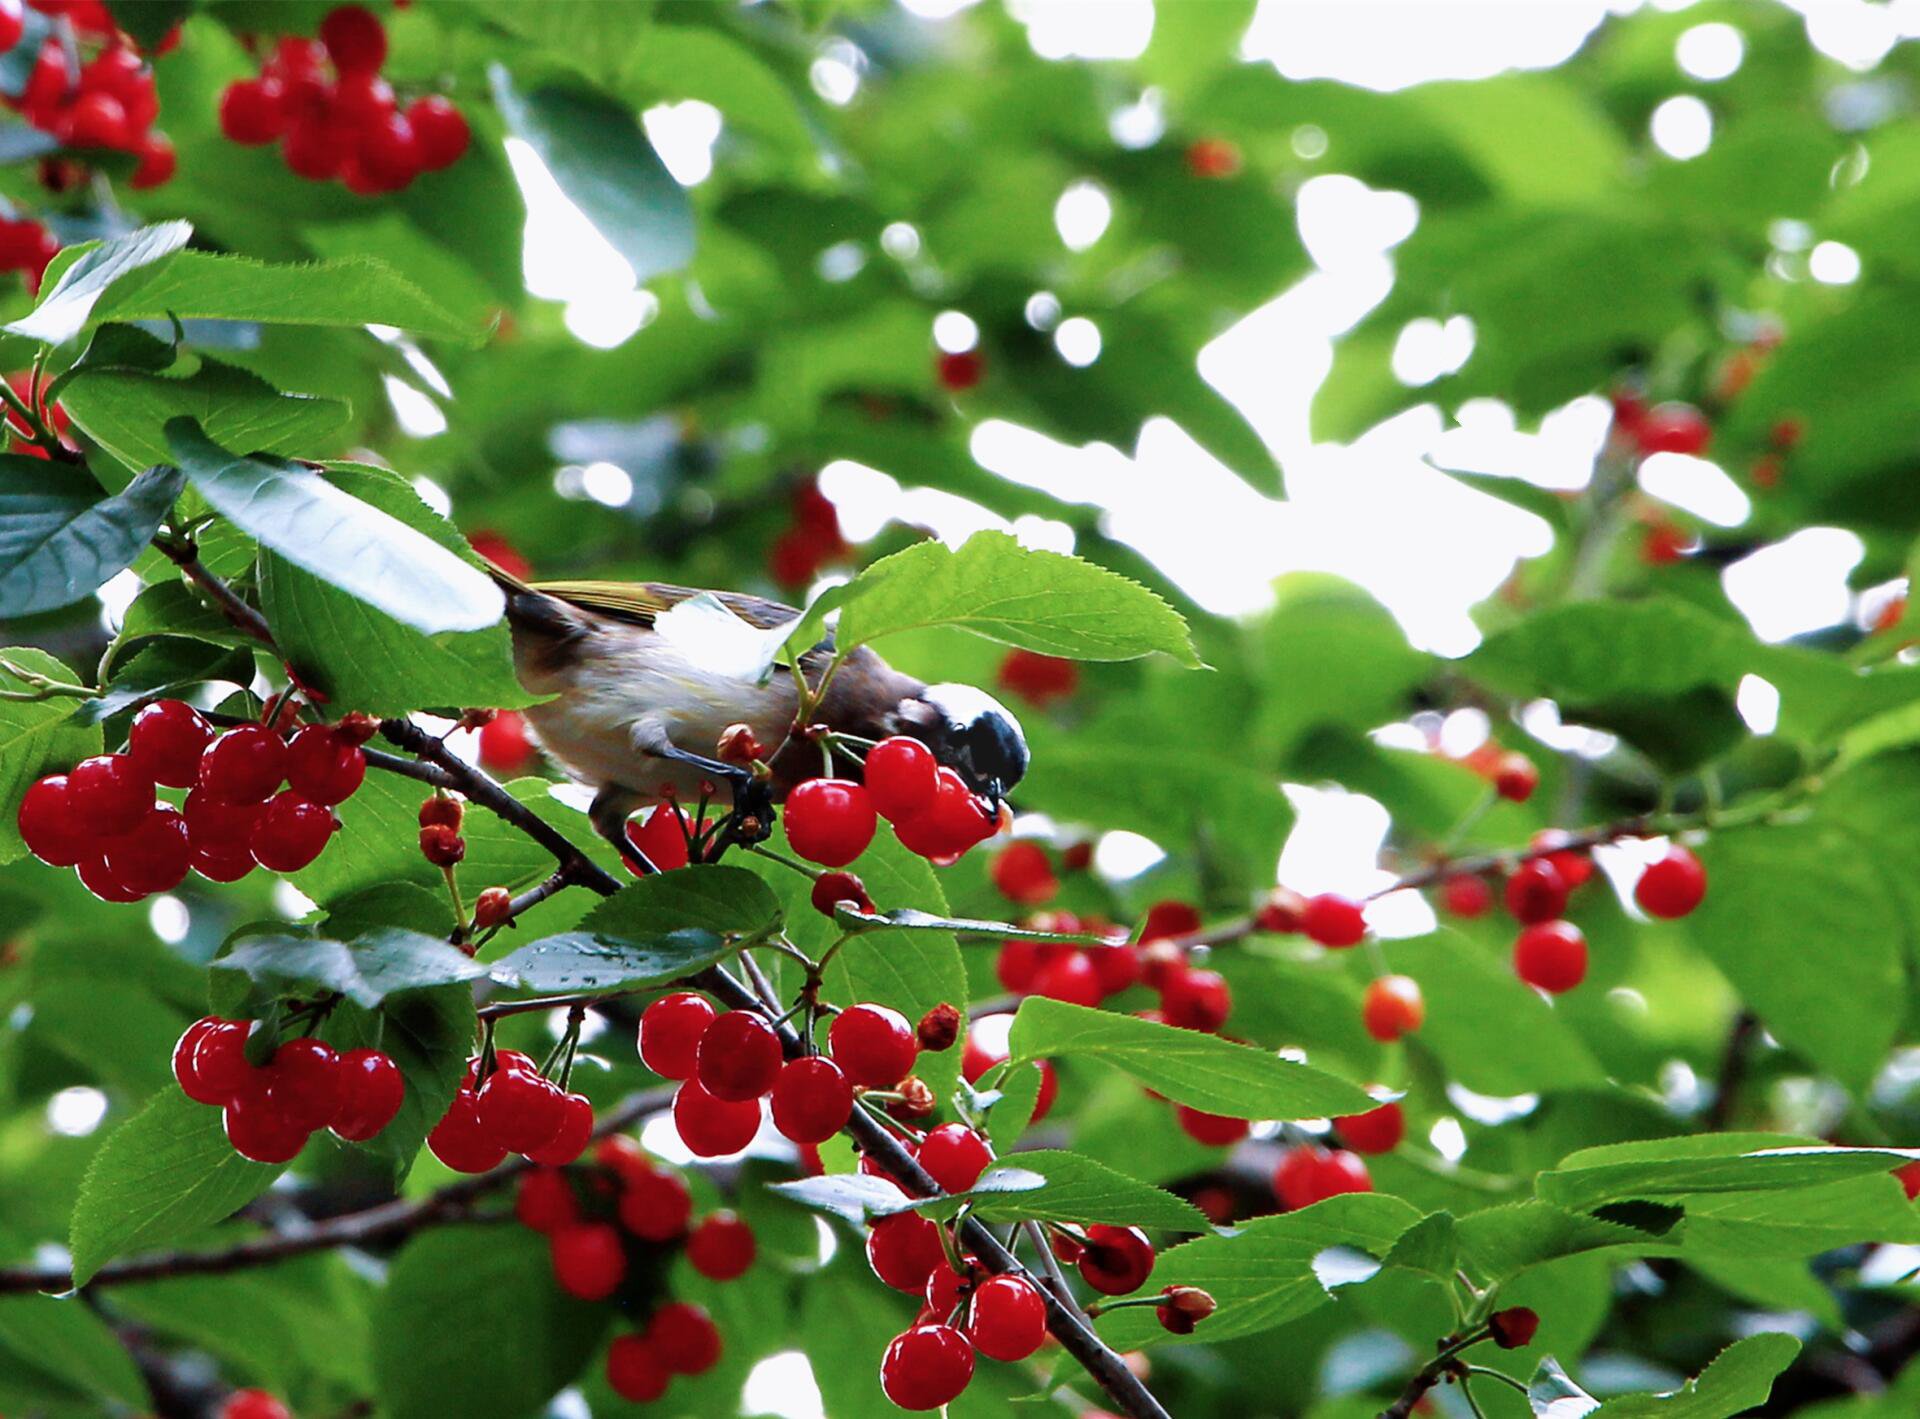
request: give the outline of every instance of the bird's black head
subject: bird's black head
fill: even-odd
[[[1002,704],[976,688],[955,682],[929,686],[919,694],[908,718],[913,722],[915,735],[927,743],[941,764],[954,768],[972,789],[997,804],[1024,776],[1031,757],[1019,722]]]

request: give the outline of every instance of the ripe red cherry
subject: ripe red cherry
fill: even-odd
[[[24,32],[24,11],[20,0],[0,0],[0,52],[10,49],[19,42]]]
[[[132,134],[124,104],[110,94],[95,91],[80,94],[63,113],[59,126],[63,141],[68,147],[124,149],[131,142]]]
[[[654,1001],[642,1014],[638,1037],[639,1054],[646,1067],[662,1077],[678,1080],[691,1079],[697,1070],[697,1052],[700,1039],[716,1017],[716,1010],[704,997],[686,992],[678,992]]]
[[[338,825],[330,808],[309,801],[294,790],[288,789],[275,794],[267,803],[255,821],[249,840],[249,847],[256,861],[268,870],[285,873],[296,872],[311,864],[321,853]]]
[[[1340,895],[1328,893],[1309,898],[1302,915],[1302,929],[1309,938],[1325,947],[1346,948],[1358,944],[1365,936],[1366,924],[1360,904]]]
[[[717,1157],[740,1152],[751,1143],[760,1126],[761,1112],[758,1100],[735,1102],[719,1099],[707,1092],[697,1080],[690,1079],[683,1083],[675,1095],[672,1107],[673,1119],[679,1136],[691,1152],[700,1157]]]
[[[504,711],[480,729],[478,735],[479,756],[483,767],[496,775],[515,776],[530,767],[536,756],[534,744],[527,731],[524,717],[516,712]]]
[[[1097,970],[1084,952],[1069,948],[1044,964],[1034,973],[1029,989],[1032,994],[1090,1008],[1099,1005],[1105,994]]]
[[[309,1131],[327,1127],[339,1110],[346,1094],[339,1054],[323,1041],[311,1038],[288,1039],[279,1046],[266,1072],[268,1093],[273,1105]]]
[[[852,1006],[836,1017],[829,1031],[829,1044],[835,1061],[853,1083],[867,1087],[892,1088],[908,1075],[916,1064],[919,1048],[912,1025],[899,1012],[884,1006],[869,1003]]]
[[[820,1144],[844,1128],[851,1114],[854,1099],[853,1086],[839,1065],[825,1058],[811,1057],[788,1062],[781,1069],[772,1092],[771,1108],[774,1125],[788,1140],[801,1144]]]
[[[1536,858],[1523,863],[1508,877],[1504,890],[1504,898],[1508,911],[1522,924],[1533,924],[1556,919],[1565,909],[1569,894],[1566,884],[1550,861],[1544,858]]]
[[[703,1089],[722,1101],[747,1102],[761,1098],[771,1091],[782,1066],[783,1055],[779,1037],[765,1019],[753,1011],[732,1011],[717,1017],[703,1034],[697,1051],[697,1078]]]
[[[90,826],[80,821],[74,809],[66,775],[57,774],[40,779],[28,789],[21,802],[16,819],[19,832],[29,851],[41,861],[59,867],[75,866],[95,852],[97,843]]]
[[[949,1123],[931,1130],[921,1144],[918,1157],[921,1166],[946,1193],[964,1192],[973,1187],[992,1160],[992,1154],[986,1142],[972,1130],[958,1123]]]
[[[177,172],[178,158],[176,148],[163,132],[152,131],[143,135],[132,149],[139,160],[129,182],[135,190],[149,190],[164,185],[172,179]]]
[[[882,1390],[892,1403],[904,1410],[923,1411],[936,1409],[958,1397],[972,1380],[975,1352],[961,1331],[946,1325],[917,1325],[894,1338],[882,1358],[880,1375]]]
[[[273,1395],[258,1389],[243,1389],[230,1394],[218,1410],[217,1419],[292,1419],[291,1411]]]
[[[745,1273],[753,1264],[758,1249],[753,1229],[733,1212],[723,1210],[704,1217],[688,1236],[685,1251],[689,1263],[702,1275],[713,1281],[729,1281]]]
[[[1641,454],[1664,452],[1699,455],[1707,448],[1711,435],[1711,427],[1699,410],[1684,402],[1669,402],[1656,406],[1643,417],[1634,432]]]
[[[1501,754],[1494,766],[1493,783],[1499,797],[1517,803],[1527,803],[1537,787],[1539,778],[1538,769],[1526,755],[1516,752]]]
[[[1521,980],[1549,993],[1558,994],[1577,987],[1585,977],[1588,961],[1588,948],[1584,936],[1576,926],[1564,921],[1551,921],[1527,926],[1519,933],[1514,950],[1514,968]]]
[[[1080,672],[1077,662],[1017,648],[1007,653],[997,671],[998,684],[1039,707],[1070,696],[1079,688]]]
[[[340,1056],[338,1070],[342,1083],[342,1100],[331,1119],[330,1128],[337,1136],[348,1141],[364,1142],[379,1134],[397,1115],[405,1094],[404,1078],[399,1068],[389,1056],[375,1049],[359,1047]]]
[[[1047,1331],[1045,1303],[1037,1290],[1023,1278],[1002,1275],[991,1278],[975,1288],[965,1331],[977,1351],[1001,1362],[1017,1362],[1030,1357],[1045,1342]]]
[[[1664,856],[1647,867],[1635,885],[1635,902],[1650,916],[1665,919],[1677,919],[1690,914],[1700,903],[1706,892],[1706,872],[1698,859],[1685,847],[1675,845],[1670,847]]]
[[[591,1138],[595,1120],[591,1103],[583,1094],[570,1093],[563,1096],[564,1111],[561,1126],[549,1142],[524,1152],[529,1161],[548,1167],[559,1167],[576,1161],[584,1152]]]
[[[304,1147],[311,1132],[275,1104],[267,1090],[250,1087],[233,1098],[224,1105],[223,1124],[227,1139],[236,1152],[252,1161],[277,1165],[291,1161]]]
[[[579,1220],[579,1201],[565,1174],[555,1168],[537,1167],[522,1174],[516,1186],[515,1216],[522,1224],[539,1233],[550,1234]]]
[[[1292,1149],[1283,1157],[1274,1174],[1275,1193],[1282,1206],[1290,1210],[1298,1210],[1340,1194],[1372,1191],[1372,1182],[1364,1161],[1353,1153],[1342,1150],[1329,1150],[1313,1144]]]
[[[209,1016],[196,1021],[185,1030],[177,1042],[172,1058],[174,1076],[185,1094],[197,1102],[210,1105],[224,1105],[240,1090],[251,1071],[243,1053],[248,1027],[242,1023]],[[206,1063],[202,1063],[200,1052],[209,1040],[226,1034],[233,1037],[208,1053]]]
[[[1529,1345],[1537,1332],[1540,1318],[1536,1312],[1526,1307],[1511,1307],[1494,1312],[1488,1319],[1489,1333],[1497,1347],[1504,1349],[1519,1349]]]
[[[1374,1039],[1388,1044],[1418,1030],[1424,1019],[1424,1001],[1417,983],[1405,975],[1389,975],[1372,980],[1364,993],[1362,1015],[1364,1027]]]
[[[223,91],[219,107],[220,130],[228,140],[240,145],[255,146],[269,144],[281,136],[286,125],[282,85],[274,78],[237,80]]]
[[[175,787],[192,787],[197,781],[200,757],[215,735],[213,727],[198,711],[181,700],[161,700],[142,708],[129,725],[127,755],[137,767],[157,783]]]
[[[143,894],[129,888],[110,870],[103,857],[93,857],[81,862],[76,869],[80,881],[97,898],[111,903],[126,904],[142,900]]]
[[[1479,918],[1492,907],[1493,891],[1486,879],[1477,875],[1461,874],[1446,878],[1442,890],[1443,905],[1449,914],[1466,919]]]
[[[684,811],[663,803],[652,808],[644,820],[627,822],[625,836],[653,867],[661,871],[670,871],[687,866],[690,860],[689,833],[693,824]],[[630,860],[627,867],[637,873],[641,869]]]
[[[671,1302],[657,1311],[646,1332],[646,1337],[668,1369],[675,1374],[690,1376],[702,1374],[713,1367],[721,1355],[721,1339],[717,1328],[704,1308],[687,1302]]]
[[[443,1164],[457,1172],[478,1174],[488,1171],[505,1160],[508,1150],[498,1144],[480,1124],[475,1096],[470,1088],[462,1088],[455,1096],[443,1118],[427,1136],[428,1147]]]
[[[454,104],[441,96],[427,96],[415,100],[408,108],[406,115],[416,138],[422,167],[429,171],[444,169],[460,159],[470,146],[470,130],[467,121]]]
[[[614,1338],[609,1346],[606,1365],[606,1376],[609,1387],[620,1397],[632,1403],[647,1404],[664,1397],[671,1380],[671,1373],[646,1338],[637,1334],[624,1334]]]
[[[874,905],[858,875],[842,871],[824,872],[816,879],[810,895],[810,902],[816,910],[831,918],[840,904],[844,903],[859,911],[869,914],[874,913]]]
[[[387,52],[387,37],[381,21],[369,11],[357,5],[345,5],[330,11],[321,22],[317,35],[340,74],[376,72],[383,66]]]
[[[153,807],[133,831],[105,843],[104,858],[106,870],[130,892],[141,895],[170,890],[184,880],[191,863],[191,847],[186,823],[180,812],[163,803]]]
[[[1389,1102],[1360,1114],[1334,1118],[1334,1123],[1345,1146],[1356,1153],[1372,1155],[1391,1151],[1399,1145],[1405,1135],[1405,1119],[1403,1110],[1398,1102]]]
[[[829,867],[844,867],[865,851],[876,830],[876,812],[863,785],[838,779],[811,779],[794,788],[785,802],[785,824],[792,849],[802,857]]]
[[[1139,1228],[1096,1225],[1087,1229],[1086,1241],[1077,1263],[1082,1277],[1096,1290],[1108,1295],[1120,1295],[1136,1290],[1145,1283],[1155,1264],[1155,1250]]]
[[[929,805],[917,813],[895,820],[895,832],[900,842],[915,854],[935,860],[956,858],[998,830],[998,820],[984,800],[973,794],[959,774],[950,767],[942,766],[936,771],[936,791]]]
[[[549,1237],[550,1257],[557,1284],[568,1293],[582,1300],[596,1301],[606,1299],[618,1288],[626,1273],[626,1256],[618,1230],[606,1223],[584,1222],[557,1229]]]
[[[304,797],[316,803],[331,805],[340,803],[357,791],[365,777],[366,762],[363,750],[357,745],[345,741],[333,726],[310,725],[300,729],[289,745],[286,768],[288,784]]]
[[[1183,968],[1172,973],[1161,995],[1161,1010],[1168,1024],[1205,1032],[1215,1032],[1224,1024],[1231,1010],[1231,992],[1226,982],[1217,972],[1201,969]]]
[[[1023,905],[1036,905],[1051,899],[1059,891],[1059,883],[1046,852],[1038,843],[1023,840],[1012,843],[995,856],[989,868],[991,879],[1000,893],[1011,901]]]
[[[519,1154],[539,1149],[553,1141],[567,1115],[566,1097],[555,1084],[533,1070],[500,1066],[481,1083],[476,1093],[477,1114],[480,1124],[497,1144]]]
[[[100,755],[82,760],[66,775],[68,804],[81,829],[97,841],[128,833],[141,823],[154,807],[154,780],[125,754]]]
[[[1591,878],[1594,868],[1590,854],[1584,849],[1565,846],[1571,839],[1571,835],[1560,829],[1546,829],[1534,835],[1531,845],[1535,852],[1543,854],[1559,874],[1570,891],[1579,888]]]
[[[1185,1106],[1176,1106],[1176,1119],[1181,1129],[1196,1141],[1208,1146],[1223,1147],[1239,1142],[1248,1136],[1249,1124],[1247,1120],[1208,1113]]]
[[[938,765],[930,749],[918,740],[903,736],[894,736],[882,741],[869,751],[865,761],[864,780],[872,806],[882,816],[892,822],[916,814],[931,805],[935,793]]]
[[[900,1212],[879,1219],[872,1224],[866,1243],[866,1252],[869,1263],[876,1276],[889,1287],[916,1296],[921,1295],[935,1270],[946,1265],[937,1225],[915,1212]]]
[[[968,1295],[978,1274],[977,1257],[966,1256],[964,1273],[954,1271],[949,1263],[936,1267],[928,1279],[923,1295],[922,1320],[947,1323],[960,1308],[963,1296]]]
[[[677,1173],[663,1170],[649,1170],[625,1180],[618,1207],[619,1220],[628,1232],[645,1241],[663,1243],[680,1238],[685,1232],[692,1213],[691,1195],[685,1182]]]
[[[244,725],[219,736],[206,750],[199,765],[198,784],[209,797],[231,803],[261,803],[281,785],[286,775],[286,744],[278,735],[259,725]]]
[[[362,134],[354,157],[364,179],[377,191],[390,191],[405,188],[422,170],[422,162],[417,139],[407,118],[401,114],[390,112],[368,126]]]

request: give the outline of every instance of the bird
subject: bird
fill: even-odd
[[[784,665],[765,675],[743,670],[727,643],[735,630],[753,634],[789,624],[802,614],[798,609],[758,596],[649,582],[526,581],[490,563],[487,568],[504,593],[516,675],[527,693],[547,697],[525,709],[525,718],[544,749],[568,776],[595,791],[589,817],[598,833],[624,848],[626,819],[644,805],[711,792],[716,802],[752,811],[827,770],[819,744],[792,733],[798,705],[796,686]],[[894,668],[867,646],[849,653],[825,690],[813,720],[839,733],[871,742],[902,734],[919,741],[997,811],[1030,766],[1030,752],[1018,719],[991,695],[969,684],[924,682]],[[722,733],[742,723],[771,751],[764,782],[741,765],[715,758]],[[797,661],[816,687],[835,653],[831,631]],[[860,780],[861,761],[842,753],[834,759],[834,776]]]

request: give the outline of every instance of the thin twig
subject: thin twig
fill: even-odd
[[[1713,1098],[1703,1119],[1703,1127],[1712,1133],[1725,1130],[1732,1118],[1741,1088],[1745,1081],[1751,1054],[1751,1047],[1759,1031],[1760,1020],[1751,1010],[1741,1009],[1729,1026]]]
[[[177,565],[183,574],[211,598],[229,621],[242,632],[270,646],[274,644],[274,638],[265,617],[236,594],[225,581],[211,572],[200,562],[195,546],[190,541],[177,541],[168,537],[155,537],[153,545]]]

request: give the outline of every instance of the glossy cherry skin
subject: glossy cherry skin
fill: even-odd
[[[339,1056],[338,1070],[342,1083],[342,1098],[329,1126],[337,1136],[348,1141],[364,1142],[378,1135],[397,1115],[405,1096],[404,1076],[395,1062],[383,1052],[369,1048],[357,1048]]]
[[[564,1096],[564,1112],[561,1125],[551,1140],[544,1144],[526,1151],[525,1155],[531,1162],[550,1167],[559,1167],[576,1161],[584,1152],[591,1139],[595,1121],[592,1104],[583,1094],[569,1093]]]
[[[772,1092],[771,1108],[774,1124],[781,1134],[796,1143],[817,1145],[836,1135],[849,1121],[854,1103],[854,1086],[836,1062],[817,1056],[790,1061],[781,1068]]]
[[[922,1141],[918,1155],[919,1164],[945,1192],[954,1193],[970,1190],[993,1160],[991,1151],[985,1140],[972,1130],[958,1123],[949,1123],[931,1130]]]
[[[649,1069],[663,1077],[678,1080],[691,1079],[696,1072],[699,1041],[719,1013],[704,997],[688,992],[676,992],[651,1003],[642,1014],[638,1036],[638,1049],[642,1061]]]
[[[1504,899],[1510,913],[1524,925],[1554,920],[1565,910],[1569,894],[1566,884],[1553,864],[1547,858],[1536,858],[1522,864],[1508,877],[1504,890]]]
[[[744,1273],[753,1265],[757,1250],[755,1234],[748,1224],[731,1211],[720,1211],[705,1217],[688,1235],[685,1251],[688,1262],[702,1275],[714,1281],[731,1281]]]
[[[913,1071],[919,1052],[914,1030],[903,1015],[888,1007],[870,1003],[854,1005],[838,1014],[829,1030],[829,1044],[835,1061],[854,1084],[884,1089],[893,1087]]]
[[[1650,916],[1662,919],[1677,919],[1689,915],[1704,898],[1707,886],[1706,872],[1696,856],[1684,847],[1674,844],[1665,855],[1645,868],[1635,887],[1635,902]]]
[[[477,1102],[471,1089],[463,1088],[456,1094],[445,1115],[428,1135],[428,1147],[443,1164],[457,1172],[476,1174],[488,1171],[505,1160],[508,1150],[497,1143],[481,1125],[477,1113]]]
[[[189,788],[197,782],[199,759],[216,734],[211,724],[193,707],[180,700],[160,700],[141,709],[129,724],[127,753],[137,766],[157,783],[175,787]]]
[[[99,839],[116,837],[134,830],[154,807],[154,779],[126,755],[98,755],[81,761],[66,774],[69,806],[84,831]]]
[[[739,1152],[751,1143],[760,1126],[761,1110],[758,1100],[736,1102],[719,1099],[710,1094],[694,1079],[683,1083],[675,1095],[672,1112],[676,1129],[689,1151],[700,1157],[719,1157]]]
[[[365,753],[358,745],[345,742],[334,727],[325,725],[308,725],[299,730],[290,743],[287,758],[287,776],[290,787],[304,798],[319,804],[334,805],[344,801],[357,791],[364,779],[366,768]]]
[[[866,789],[861,784],[839,779],[810,779],[794,787],[785,802],[784,817],[789,843],[799,856],[829,867],[844,867],[865,851],[875,832],[878,817]]]
[[[866,1244],[867,1259],[876,1276],[889,1287],[915,1296],[923,1294],[929,1277],[946,1263],[937,1224],[913,1212],[899,1212],[876,1220],[870,1229]]]
[[[905,736],[896,736],[883,740],[868,753],[865,763],[864,780],[872,806],[882,816],[892,822],[918,813],[931,805],[936,789],[937,761],[929,748],[919,741]]]
[[[1358,944],[1365,934],[1366,926],[1362,907],[1351,899],[1335,894],[1328,893],[1309,898],[1302,913],[1301,927],[1305,935],[1321,945],[1334,948],[1346,948]]]
[[[1425,1005],[1419,986],[1409,977],[1402,975],[1387,975],[1370,982],[1363,997],[1362,1022],[1369,1035],[1384,1043],[1390,1043],[1418,1030],[1424,1021]]]
[[[1154,1248],[1139,1228],[1097,1225],[1087,1228],[1086,1243],[1077,1261],[1083,1279],[1096,1290],[1108,1295],[1126,1294],[1138,1289],[1150,1276],[1155,1260]]]
[[[693,1376],[705,1373],[719,1360],[722,1346],[719,1331],[704,1308],[687,1302],[671,1302],[657,1311],[646,1331],[646,1337],[669,1370],[675,1374]]]
[[[917,1325],[892,1340],[881,1362],[881,1387],[887,1398],[898,1407],[911,1411],[934,1410],[950,1402],[966,1389],[974,1369],[974,1349],[960,1331],[947,1325]]]
[[[224,733],[209,746],[201,758],[197,784],[212,798],[231,803],[261,803],[274,793],[285,779],[287,749],[281,737],[259,725],[245,725]]]
[[[1360,1114],[1337,1117],[1333,1121],[1341,1139],[1352,1152],[1367,1155],[1391,1152],[1403,1140],[1405,1133],[1405,1117],[1401,1104],[1389,1102]]]
[[[697,1054],[697,1076],[701,1087],[716,1098],[731,1102],[745,1102],[763,1097],[773,1089],[784,1059],[779,1037],[763,1017],[752,1011],[733,1010],[716,1018],[702,1035]]]
[[[965,1331],[976,1349],[990,1358],[1004,1362],[1017,1362],[1030,1357],[1044,1343],[1047,1333],[1046,1306],[1036,1288],[1023,1278],[1002,1275],[988,1279],[974,1290]]]
[[[81,822],[73,807],[66,775],[50,775],[39,780],[29,787],[22,799],[16,818],[17,827],[29,851],[42,862],[59,867],[75,866],[96,853],[97,842],[91,830]]]
[[[1521,980],[1551,994],[1562,993],[1577,986],[1584,980],[1588,965],[1588,948],[1583,933],[1569,922],[1550,921],[1528,926],[1519,933],[1514,950],[1514,969]]]

